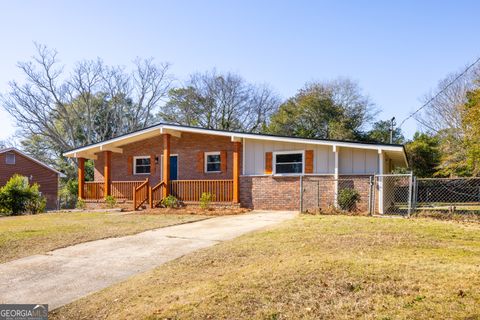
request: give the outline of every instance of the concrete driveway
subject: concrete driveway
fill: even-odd
[[[94,292],[119,282],[135,274],[143,272],[193,251],[214,245],[222,241],[229,240],[248,232],[264,228],[294,217],[296,214],[292,212],[277,212],[257,211],[250,214],[218,217],[186,224],[152,230],[129,236],[87,242],[69,247],[0,264],[0,303],[47,303],[52,310]]]

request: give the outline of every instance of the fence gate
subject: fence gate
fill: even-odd
[[[378,214],[387,214],[408,215],[412,213],[414,203],[413,176],[412,174],[385,174],[383,175],[375,175],[374,180],[374,184],[372,202],[373,213]]]

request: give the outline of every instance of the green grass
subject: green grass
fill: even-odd
[[[34,254],[43,253],[58,248],[93,240],[132,234],[147,230],[205,218],[204,216],[171,214],[165,215],[149,215],[91,212],[70,212],[66,213],[54,213],[0,218],[0,263]]]
[[[188,255],[56,310],[52,315],[52,319],[120,319],[321,319],[480,319],[480,224],[464,224],[426,219],[391,219],[339,216],[302,216],[270,230],[250,234]]]

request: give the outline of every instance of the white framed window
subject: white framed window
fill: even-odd
[[[5,163],[9,165],[15,165],[16,162],[15,153],[11,152],[7,152],[6,155],[5,159]]]
[[[146,175],[150,174],[151,166],[151,162],[150,164],[151,159],[150,156],[137,156],[133,158],[134,166],[134,174],[137,175]]]
[[[274,174],[280,175],[299,174],[304,174],[304,151],[284,151],[280,152],[273,152],[273,160]]]
[[[205,171],[206,173],[210,173],[221,172],[221,153],[219,152],[205,152],[204,156],[205,156],[204,162],[205,164]]]

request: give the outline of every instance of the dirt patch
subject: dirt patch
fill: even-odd
[[[247,213],[251,211],[250,209],[229,207],[223,208],[214,208],[204,209],[197,207],[193,207],[171,208],[159,208],[149,209],[138,211],[138,214],[143,215],[171,215],[169,214],[178,215],[190,215],[213,216],[219,216],[236,215],[243,214]]]

